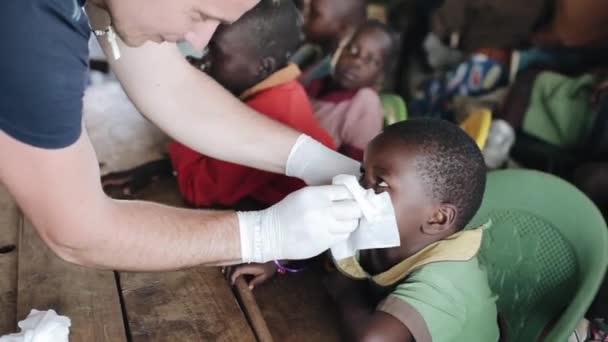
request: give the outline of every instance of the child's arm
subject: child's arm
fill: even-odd
[[[365,290],[366,283],[349,279],[338,272],[335,272],[326,279],[326,286],[331,296],[337,304],[340,318],[341,327],[345,340],[352,341],[397,341],[401,342],[406,341],[413,341],[412,335],[407,327],[397,319],[386,313],[375,310],[373,303],[369,303],[366,299]]]

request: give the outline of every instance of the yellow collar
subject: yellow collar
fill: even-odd
[[[264,90],[289,82],[295,80],[300,76],[301,72],[298,66],[294,64],[289,64],[289,65],[277,71],[261,82],[243,92],[239,97],[241,100],[245,100],[250,97]]]
[[[357,279],[370,279],[378,285],[384,287],[391,286],[402,280],[415,270],[423,266],[434,262],[449,261],[467,261],[474,257],[478,252],[481,246],[483,231],[491,225],[491,221],[476,229],[461,231],[443,240],[435,242],[414,255],[406,259],[385,272],[372,276],[365,271],[360,265],[357,257],[352,257],[335,262],[338,269],[347,276]]]

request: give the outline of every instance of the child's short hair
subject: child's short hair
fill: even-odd
[[[390,64],[391,59],[395,53],[396,47],[396,40],[393,33],[387,25],[376,19],[369,19],[357,27],[351,38],[351,40],[359,34],[363,32],[372,31],[381,32],[385,34],[389,37],[389,46],[387,46],[385,53],[385,61],[387,65]]]
[[[455,223],[456,229],[461,230],[471,220],[481,205],[486,183],[486,167],[480,150],[474,141],[459,127],[446,121],[435,119],[413,119],[396,123],[385,128],[383,134],[392,137],[414,149],[416,156],[416,172],[421,179],[428,195],[436,201],[451,204],[457,207],[459,215]]]
[[[337,2],[340,7],[338,12],[341,19],[345,21],[348,25],[358,26],[362,23],[367,19],[367,12],[368,0],[333,0]]]
[[[281,66],[287,64],[291,56],[296,50],[300,44],[301,30],[299,23],[301,20],[300,14],[292,0],[261,0],[253,9],[246,13],[235,23],[248,39],[243,39],[243,45],[248,51],[257,56],[267,56],[275,58],[277,65]]]

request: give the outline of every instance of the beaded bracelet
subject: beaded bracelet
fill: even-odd
[[[280,261],[275,260],[274,262],[277,267],[277,269],[278,273],[283,275],[289,273],[297,273],[303,271],[306,267],[295,268],[291,268],[284,265],[279,262]]]

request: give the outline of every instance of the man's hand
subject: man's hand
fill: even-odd
[[[337,243],[346,239],[357,227],[362,214],[359,207],[346,187],[337,185],[304,188],[291,194],[279,203],[268,209],[256,212],[238,212],[241,240],[241,254],[244,262],[265,262],[273,260],[292,259],[306,259],[318,255]]]
[[[333,177],[339,174],[345,174],[358,176],[360,172],[360,163],[354,160],[328,148],[317,141],[306,135],[301,134],[293,146],[289,155],[286,166],[286,175],[299,178],[303,180],[309,185],[320,185],[331,184]]]

